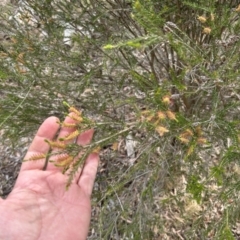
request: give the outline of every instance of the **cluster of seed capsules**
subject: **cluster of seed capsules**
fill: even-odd
[[[65,136],[56,138],[56,140],[51,140],[45,139],[45,142],[49,145],[50,149],[47,154],[36,154],[23,161],[32,161],[45,159],[49,162],[53,164],[57,167],[62,168],[63,174],[67,170],[72,167],[76,160],[80,158],[86,151],[86,147],[77,145],[78,136],[83,132],[90,127],[92,121],[88,119],[83,117],[81,112],[74,107],[69,106],[69,113],[68,117],[72,119],[72,122],[68,122],[64,121],[63,122],[57,121],[61,128],[68,128],[70,133]]]

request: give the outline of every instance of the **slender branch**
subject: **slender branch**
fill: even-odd
[[[33,81],[31,86],[30,86],[28,91],[23,99],[17,107],[5,118],[1,124],[0,122],[0,129],[5,123],[6,122],[18,111],[18,110],[23,104],[27,98],[30,92],[35,81]]]
[[[108,137],[104,139],[99,140],[99,141],[94,143],[94,146],[98,145],[106,141],[110,140],[110,139],[120,135],[131,130],[131,129],[135,127],[133,126],[130,127],[119,132]]]

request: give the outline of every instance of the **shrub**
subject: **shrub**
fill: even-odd
[[[239,103],[239,21],[240,7],[236,1],[178,1],[134,0],[76,1],[52,0],[39,1],[29,0],[20,2],[21,8],[15,16],[8,8],[2,12],[1,28],[5,31],[5,40],[1,47],[0,82],[2,97],[0,101],[0,125],[4,130],[5,136],[15,141],[21,136],[27,136],[35,130],[44,118],[51,115],[64,116],[63,100],[82,110],[87,117],[94,120],[96,132],[93,144],[98,144],[102,149],[102,157],[93,200],[94,206],[90,239],[221,239],[234,239],[232,229],[239,218],[238,210],[239,168],[239,121],[238,117]]]

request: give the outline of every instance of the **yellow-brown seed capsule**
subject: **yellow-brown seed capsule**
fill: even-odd
[[[154,129],[160,134],[158,135],[162,136],[166,133],[170,131],[166,128],[162,126],[158,126]]]
[[[36,154],[32,155],[29,159],[23,160],[26,161],[33,161],[42,159],[46,158],[46,154],[40,153],[41,154]]]
[[[207,27],[206,26],[203,30],[203,33],[208,34],[212,33],[211,32],[211,28]]]
[[[162,103],[169,104],[171,103],[171,100],[169,95],[165,95],[167,96],[164,96],[162,100],[164,102]]]
[[[0,53],[0,57],[5,57],[3,58],[10,56],[6,53],[1,51]]]
[[[202,130],[201,126],[197,126],[195,129],[197,136],[201,136],[202,134]]]
[[[201,145],[207,143],[207,139],[205,138],[200,137],[197,139],[197,143]]]
[[[71,128],[76,128],[78,125],[75,123],[69,123],[64,122],[60,123],[62,127]]]
[[[93,149],[92,153],[97,153],[97,154],[101,151],[101,147],[100,146],[96,147],[95,149]]]
[[[51,148],[56,148],[65,149],[66,148],[66,144],[62,142],[58,141],[51,141],[46,139],[45,141],[48,143]]]
[[[64,167],[69,166],[72,162],[74,158],[71,156],[66,155],[64,159],[63,157],[60,162],[58,159],[58,162],[54,164],[55,166],[60,167]]]
[[[67,159],[69,156],[67,153],[63,153],[55,156],[56,158],[53,160],[48,160],[51,162],[61,162]]]
[[[162,120],[166,118],[166,114],[162,111],[158,111],[157,114],[158,119]]]
[[[236,12],[240,12],[240,3],[237,8],[235,10]]]
[[[153,121],[153,120],[155,116],[156,115],[152,114],[146,117],[146,121],[149,122]]]
[[[181,132],[180,137],[187,138],[193,136],[193,133],[191,129],[187,129],[182,133]]]
[[[166,112],[166,113],[169,119],[172,120],[173,120],[177,121],[175,113],[169,110],[167,111]]]
[[[193,153],[194,149],[194,146],[192,144],[187,151],[186,155],[187,153],[187,156],[189,156]]]
[[[23,53],[21,53],[18,55],[16,60],[21,63],[24,64],[25,62],[23,58],[25,53],[21,52]]]
[[[211,15],[211,21],[214,21],[215,19],[215,14],[211,13],[210,17]]]
[[[207,18],[203,16],[198,16],[198,18],[197,18],[201,23],[205,23],[207,20]]]
[[[190,140],[187,138],[181,137],[177,138],[182,142],[186,144],[189,143]]]
[[[79,123],[83,121],[83,118],[82,117],[75,114],[71,114],[73,115],[70,115],[70,119],[71,118]]]
[[[114,142],[111,147],[111,148],[113,151],[117,151],[119,146],[119,142]]]
[[[70,114],[71,112],[75,113],[75,114],[80,116],[82,113],[74,107],[70,107],[69,110]]]
[[[71,140],[78,136],[80,133],[80,132],[81,131],[77,130],[64,137],[59,139],[61,141],[66,141]]]

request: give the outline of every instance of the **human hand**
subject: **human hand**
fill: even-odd
[[[13,190],[8,197],[4,200],[0,198],[0,239],[3,240],[63,240],[77,240],[86,239],[87,237],[91,213],[91,205],[90,198],[97,170],[98,162],[98,155],[92,152],[88,157],[83,168],[75,178],[68,190],[66,191],[67,176],[62,174],[60,169],[49,163],[46,171],[42,171],[44,160],[23,162],[19,175]],[[49,145],[43,140],[46,139],[52,140],[60,127],[57,123],[58,118],[53,117],[46,119],[39,129],[26,155],[26,159],[36,154],[47,153],[49,149]],[[77,144],[82,145],[90,144],[93,134],[93,130],[89,130],[79,135]],[[59,133],[59,137],[67,135],[70,130],[66,128],[62,128]],[[68,122],[72,120],[68,116],[65,121]]]

